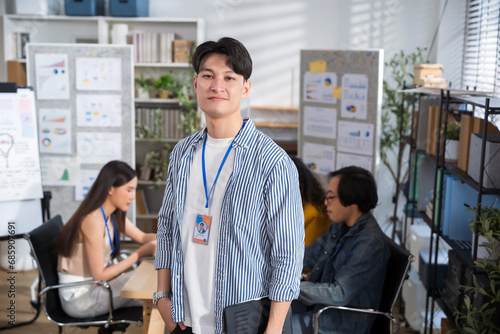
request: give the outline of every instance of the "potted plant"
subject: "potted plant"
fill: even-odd
[[[154,87],[159,90],[158,91],[157,97],[166,99],[171,97],[172,93],[175,88],[175,86],[170,74],[166,74],[164,75],[163,75],[158,79],[154,81]]]
[[[459,146],[460,126],[462,125],[458,122],[454,121],[447,124],[446,134],[445,157],[445,162],[455,162],[458,160]]]
[[[138,86],[137,88],[136,97],[139,99],[149,99],[149,91],[152,85],[153,84],[151,79],[146,79],[145,80],[144,75],[142,71],[141,74],[140,78],[135,78],[135,82]]]
[[[467,286],[462,286],[464,303],[461,309],[455,312],[455,319],[456,329],[452,332],[457,333],[470,333],[487,334],[500,333],[500,318],[498,315],[500,308],[500,261],[498,260],[500,257],[500,209],[495,208],[495,203],[492,207],[484,205],[479,207],[479,214],[476,215],[471,224],[473,231],[477,231],[478,235],[478,257],[474,264],[474,271],[471,284]],[[484,257],[479,258],[479,250],[482,248],[485,252]],[[478,207],[468,209],[478,212]]]

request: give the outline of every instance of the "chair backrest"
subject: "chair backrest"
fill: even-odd
[[[411,264],[416,258],[403,247],[397,244],[389,238],[386,238],[390,249],[390,257],[388,261],[385,278],[381,303],[379,309],[382,311],[391,313],[395,304],[404,282],[407,278],[409,269]]]
[[[416,258],[404,248],[396,243],[386,236],[386,238],[390,251],[390,256],[388,261],[380,305],[378,310],[388,313],[392,315],[393,309],[404,282],[408,277],[408,272],[411,264]],[[372,327],[372,333],[385,333],[390,332],[384,329],[391,325],[387,318],[378,316],[376,319]],[[381,329],[382,326],[384,330]]]
[[[58,284],[57,264],[58,260],[57,241],[57,237],[63,226],[63,223],[60,215],[57,215],[30,232],[23,236],[29,241],[33,256],[36,260],[41,277],[43,282],[46,287],[56,285]],[[59,301],[57,290],[52,290],[47,293],[46,300],[46,310],[50,315],[51,311],[60,312],[60,299]]]

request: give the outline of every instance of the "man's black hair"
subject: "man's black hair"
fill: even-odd
[[[329,174],[330,179],[336,176],[340,176],[340,180],[338,186],[337,194],[342,205],[345,206],[356,204],[362,213],[366,213],[373,209],[377,205],[378,201],[377,189],[375,180],[372,174],[368,170],[355,166],[350,166],[334,171]]]
[[[201,63],[204,57],[214,53],[227,55],[227,64],[235,73],[243,76],[245,81],[249,79],[252,72],[252,60],[247,50],[243,44],[237,40],[229,37],[224,37],[216,41],[207,41],[199,45],[194,52],[192,59],[192,65],[196,73],[199,73]]]

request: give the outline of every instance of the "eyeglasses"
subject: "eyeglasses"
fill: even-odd
[[[328,204],[332,203],[330,202],[332,201],[336,198],[340,196],[328,196],[328,192],[325,192],[325,199]]]

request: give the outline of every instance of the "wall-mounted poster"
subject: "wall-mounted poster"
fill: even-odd
[[[107,58],[75,57],[76,89],[78,90],[111,91],[120,91],[122,86],[121,59],[119,58]]]
[[[337,110],[334,108],[330,108],[316,107],[306,106],[304,109],[304,124],[303,129],[304,135],[308,136],[312,136],[335,139],[336,137],[337,114]]]
[[[337,147],[338,151],[349,152],[347,153],[355,152],[361,154],[370,156],[373,154],[374,138],[374,125],[367,123],[344,121],[339,121],[338,126],[338,132]]]
[[[367,106],[368,84],[368,75],[364,74],[342,74],[342,81],[341,117],[344,118],[358,119],[362,120],[367,119]]]
[[[69,99],[70,97],[69,77],[68,68],[68,54],[53,53],[47,54],[39,53],[41,54],[35,54],[35,67],[37,98],[39,100],[52,100]]]
[[[57,109],[39,108],[39,123],[40,127],[39,131],[40,153],[69,154],[71,153],[72,134],[71,131],[71,111],[68,109]]]
[[[76,103],[77,125],[79,127],[121,127],[122,123],[121,95],[93,94],[76,94]]]
[[[305,72],[304,76],[303,89],[304,94],[303,99],[306,102],[331,103],[335,103],[338,101],[334,96],[334,87],[337,86],[337,74],[333,72],[319,72],[317,73]]]
[[[305,142],[303,146],[303,157],[302,159],[305,165],[313,171],[320,174],[327,174],[335,169],[335,148],[334,146],[318,144],[313,143]]]

